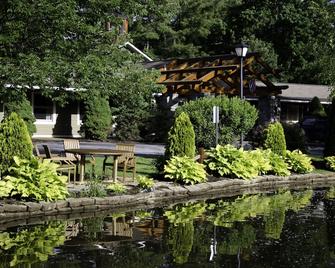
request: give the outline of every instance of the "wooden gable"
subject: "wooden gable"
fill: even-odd
[[[212,56],[184,59],[175,59],[162,61],[159,66],[161,73],[158,83],[164,85],[166,88],[163,93],[176,93],[180,95],[189,95],[197,93],[209,93],[219,95],[240,95],[240,58],[232,54],[226,55]],[[278,71],[273,69],[263,61],[258,53],[250,53],[243,59],[244,77],[244,96],[257,96],[276,95],[280,94],[282,90],[287,88],[287,86],[276,86],[270,81],[269,76],[279,77]],[[253,90],[249,85],[249,81],[261,81],[264,86],[257,85]]]

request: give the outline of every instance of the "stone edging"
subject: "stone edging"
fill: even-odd
[[[87,215],[95,216],[107,211],[124,210],[129,210],[141,208],[151,208],[175,203],[188,200],[195,200],[238,195],[249,193],[269,192],[284,188],[294,189],[323,187],[335,185],[335,176],[331,174],[330,175],[314,174],[306,174],[304,175],[295,175],[287,177],[269,176],[261,176],[252,180],[230,179],[223,179],[218,181],[186,186],[175,185],[158,187],[154,191],[145,193],[140,193],[132,195],[123,195],[100,198],[70,198],[64,201],[50,202],[21,202],[17,204],[12,204],[0,203],[0,229],[3,229],[3,224],[7,222],[12,222],[11,226],[26,224],[31,224],[41,220],[50,218],[55,219],[69,219],[85,217]]]

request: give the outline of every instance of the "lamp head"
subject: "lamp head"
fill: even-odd
[[[245,44],[242,41],[242,43],[235,46],[235,51],[237,56],[240,57],[245,57],[247,53],[248,48],[249,46]]]

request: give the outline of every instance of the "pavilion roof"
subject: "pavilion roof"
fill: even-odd
[[[228,54],[224,55],[210,56],[182,59],[170,59],[145,63],[146,68],[160,69],[161,73],[158,83],[164,85],[165,89],[163,93],[177,93],[181,95],[190,95],[193,93],[206,93],[232,95],[239,95],[240,89],[240,58],[233,54]],[[279,78],[279,71],[272,68],[262,60],[259,53],[248,53],[243,62],[244,78],[243,76],[244,96],[253,96],[276,95],[281,94],[282,90],[288,87],[285,85],[276,85],[269,79],[275,77]],[[261,81],[266,86],[259,86],[254,83],[255,87],[250,87],[250,81]]]

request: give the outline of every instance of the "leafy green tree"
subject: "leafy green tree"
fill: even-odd
[[[214,98],[201,98],[187,103],[182,106],[177,108],[176,112],[176,116],[183,112],[188,114],[193,125],[196,135],[196,146],[208,148],[215,145],[215,126],[212,122],[212,112],[213,106],[218,106],[220,110],[219,132],[220,130],[219,141],[220,144],[226,144],[231,143],[237,139],[241,133],[247,134],[254,125],[257,119],[258,113],[256,108],[246,101],[242,101],[238,98],[218,97]]]
[[[0,174],[5,175],[9,167],[11,167],[14,162],[13,156],[16,156],[22,159],[31,159],[33,155],[32,153],[33,149],[32,141],[25,123],[17,114],[13,112],[1,122],[0,127]]]
[[[105,140],[108,136],[111,130],[111,120],[112,122],[111,111],[109,105],[108,99],[98,95],[86,100],[85,113],[80,131],[83,133],[86,138],[100,140]]]
[[[23,119],[27,126],[27,127],[31,137],[35,131],[36,133],[36,127],[34,124],[35,120],[36,121],[35,117],[33,113],[32,107],[30,103],[25,97],[24,95],[20,95],[14,100],[5,102],[5,117],[8,116],[13,112],[15,112]]]
[[[185,156],[193,158],[195,154],[195,135],[193,127],[189,117],[186,113],[182,113],[176,117],[174,124],[170,130],[168,134],[168,139],[166,147],[165,156],[166,159],[169,159],[174,156]]]
[[[265,131],[266,138],[264,143],[264,147],[268,149],[270,149],[275,153],[282,156],[285,156],[286,152],[286,143],[284,131],[282,126],[280,122],[276,122],[268,125],[267,129]]]

